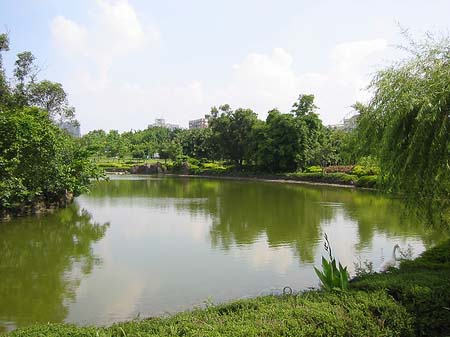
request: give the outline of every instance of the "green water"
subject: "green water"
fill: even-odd
[[[319,285],[312,266],[319,265],[323,252],[322,235],[327,232],[335,254],[352,271],[357,259],[373,261],[375,268],[391,256],[392,248],[397,242],[404,250],[409,246],[415,255],[442,239],[443,233],[428,229],[416,219],[407,215],[397,202],[372,192],[330,187],[312,187],[307,185],[185,178],[113,177],[111,181],[97,183],[90,194],[79,197],[71,207],[52,214],[38,217],[26,217],[0,224],[0,330],[9,330],[34,323],[61,322],[101,325],[123,320],[175,312],[203,305],[205,301],[215,303],[227,300],[276,292],[285,286],[300,289]]]

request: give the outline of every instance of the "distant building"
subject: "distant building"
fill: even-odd
[[[192,120],[189,121],[189,129],[207,128],[209,124],[209,115],[205,115],[205,117],[200,119]]]
[[[61,128],[61,129],[66,131],[71,135],[78,138],[81,137],[80,126],[78,122],[66,121],[61,121],[56,124]]]
[[[345,131],[351,131],[355,129],[357,125],[357,121],[359,117],[359,114],[356,114],[348,118],[344,118],[342,123],[332,125],[328,126],[333,129]]]
[[[166,128],[170,130],[172,130],[179,129],[180,127],[179,125],[175,124],[166,123],[164,118],[158,118],[156,120],[155,118],[155,123],[148,126],[151,127],[161,127]]]

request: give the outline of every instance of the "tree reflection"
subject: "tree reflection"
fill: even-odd
[[[80,209],[74,204],[53,214],[40,217],[28,217],[16,219],[10,222],[0,224],[0,326],[8,324],[15,326],[23,326],[31,323],[62,322],[68,314],[67,303],[75,299],[75,293],[82,277],[90,273],[95,265],[101,262],[93,253],[92,244],[103,237],[109,224],[103,224],[93,223],[89,213]]]
[[[321,246],[322,229],[324,224],[337,222],[337,214],[342,214],[346,220],[355,223],[358,233],[359,242],[352,242],[359,249],[369,246],[375,234],[383,234],[387,236],[420,237],[427,246],[441,240],[441,232],[427,227],[403,208],[401,202],[375,192],[323,186],[310,186],[294,184],[280,184],[249,181],[213,180],[197,178],[164,178],[166,179],[122,180],[114,180],[107,182],[100,182],[91,197],[97,198],[102,202],[119,203],[125,200],[145,199],[151,202],[158,199],[158,207],[174,207],[182,211],[188,210],[193,215],[203,214],[212,218],[210,236],[212,247],[228,250],[234,245],[248,245],[253,243],[263,235],[267,236],[268,243],[271,247],[286,245],[293,247],[302,262],[313,262],[317,247]]]
[[[214,218],[210,233],[212,245],[227,249],[233,244],[243,245],[255,242],[261,235],[266,234],[269,246],[292,245],[303,262],[313,262],[315,248],[321,236],[320,225],[322,221],[330,220],[333,216],[333,209],[321,207],[319,203],[321,199],[321,190],[299,189],[294,186],[246,182],[244,183],[223,183],[219,190],[218,197],[220,204]]]

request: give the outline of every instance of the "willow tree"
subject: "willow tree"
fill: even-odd
[[[366,139],[377,146],[377,153],[385,181],[385,185],[394,191],[399,192],[408,200],[420,206],[420,210],[425,209],[430,220],[443,220],[450,225],[450,71],[450,38],[435,39],[429,36],[424,42],[410,44],[408,58],[377,73],[371,84],[373,96],[360,121],[360,126],[368,131]]]

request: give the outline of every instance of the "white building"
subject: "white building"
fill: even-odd
[[[200,119],[192,120],[189,121],[189,129],[203,128],[207,128],[209,124],[209,115],[205,115],[205,117]]]
[[[359,115],[360,114],[356,114],[348,118],[344,118],[342,123],[332,125],[328,126],[333,129],[345,131],[351,131],[355,129],[357,125],[357,122]]]
[[[179,129],[180,127],[179,125],[167,123],[166,124],[165,119],[161,118],[157,118],[156,120],[155,118],[155,123],[148,126],[151,127],[162,127],[166,128],[170,130]]]

